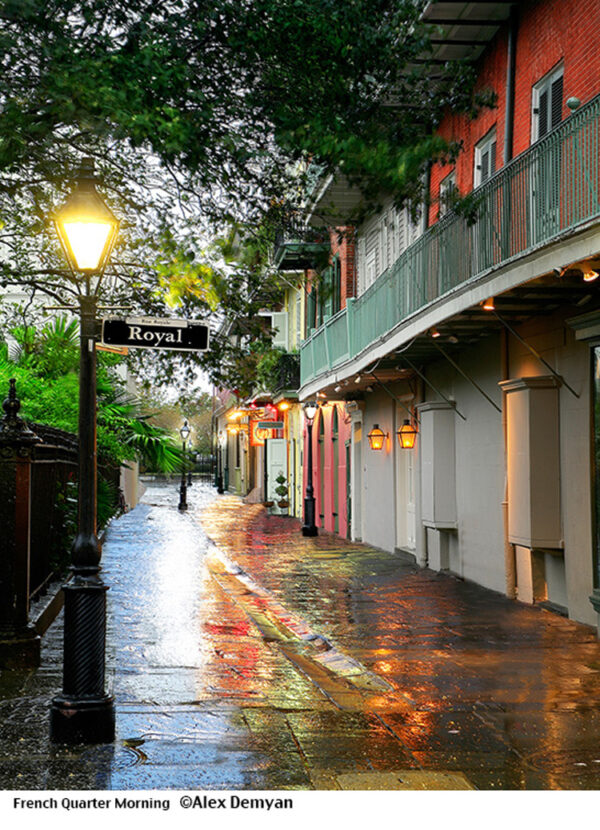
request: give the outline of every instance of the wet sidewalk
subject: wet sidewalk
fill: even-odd
[[[236,496],[217,496],[210,486],[196,484],[189,490],[189,513],[178,513],[176,486],[150,485],[140,507],[111,523],[103,553],[104,579],[110,587],[107,660],[109,685],[116,701],[117,739],[113,745],[77,748],[54,747],[47,741],[49,704],[61,685],[62,615],[44,637],[40,670],[0,673],[0,785],[1,789],[190,790],[600,789],[600,647],[593,630],[537,608],[521,605],[452,577],[418,569],[397,556],[328,536],[302,538],[297,520],[267,515],[262,506],[244,505]]]

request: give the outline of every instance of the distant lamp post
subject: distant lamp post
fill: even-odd
[[[398,438],[401,449],[413,449],[415,444],[416,437],[418,433],[416,426],[412,424],[410,420],[405,419],[402,426],[397,430],[396,434]]]
[[[187,485],[188,489],[192,486],[193,482],[192,477],[192,467],[194,463],[194,454],[191,449],[192,445],[192,441],[190,440],[186,456],[184,452],[184,458],[186,459],[187,479]],[[190,434],[193,430],[190,426]]]
[[[64,646],[63,691],[51,701],[50,734],[53,741],[71,744],[113,742],[115,734],[114,699],[105,692],[106,587],[100,576],[101,549],[97,536],[96,386],[97,300],[105,268],[117,238],[119,222],[96,191],[93,159],[84,159],[74,187],[65,204],[54,216],[54,223],[77,287],[80,312],[80,366],[79,389],[79,476],[78,531],[72,547],[72,577],[64,587]]]
[[[221,430],[218,435],[217,446],[217,490],[218,494],[224,494],[223,477],[223,450],[226,439],[226,435]]]
[[[371,449],[379,451],[383,448],[387,435],[380,428],[376,423],[372,429],[367,436]]]
[[[186,442],[189,437],[191,431],[187,419],[186,419],[179,431],[182,439],[182,470],[180,488],[180,499],[178,507],[179,511],[184,511],[188,510],[187,499],[186,460]]]
[[[318,403],[310,401],[303,405],[304,416],[306,420],[307,434],[307,481],[305,490],[304,507],[304,523],[302,527],[302,536],[316,536],[318,532],[315,522],[315,503],[313,483],[313,463],[312,440],[312,432],[313,422],[318,409]]]

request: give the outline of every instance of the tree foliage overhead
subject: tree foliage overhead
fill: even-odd
[[[49,229],[49,213],[61,200],[82,156],[94,156],[103,179],[103,189],[116,213],[124,218],[122,240],[111,267],[113,302],[125,298],[135,309],[165,315],[165,300],[190,302],[201,317],[249,299],[250,307],[236,316],[251,319],[254,286],[231,290],[237,268],[218,269],[202,252],[214,231],[238,223],[269,230],[303,200],[309,160],[325,171],[339,169],[371,197],[385,189],[400,201],[415,197],[428,159],[456,151],[431,135],[444,108],[468,109],[476,105],[467,68],[437,67],[434,82],[422,61],[428,52],[427,34],[418,19],[423,3],[412,0],[167,0],[0,0],[0,277],[64,299],[64,267]]]

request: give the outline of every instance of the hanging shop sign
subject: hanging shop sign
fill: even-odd
[[[284,421],[268,421],[252,420],[250,423],[250,442],[251,446],[263,446],[265,440],[277,437],[277,431],[284,428]]]
[[[132,348],[143,348],[185,351],[206,351],[209,347],[209,328],[207,324],[190,321],[131,317],[125,319],[103,318],[102,323],[102,344],[112,346],[124,346]]]

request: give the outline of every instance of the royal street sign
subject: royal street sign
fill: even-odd
[[[123,320],[108,318],[102,319],[102,344],[113,346],[124,346],[132,348],[144,348],[187,351],[207,351],[209,346],[209,328],[206,324],[182,320],[174,320],[130,317]]]

